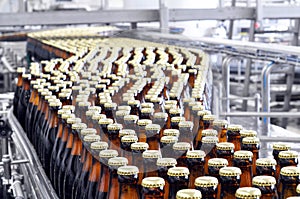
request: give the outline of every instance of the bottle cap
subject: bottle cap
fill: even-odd
[[[298,184],[296,188],[296,191],[299,195],[300,191],[300,184]]]
[[[140,119],[137,121],[137,125],[140,126],[146,126],[150,124],[152,124],[152,120],[148,119]]]
[[[169,176],[186,176],[190,174],[189,169],[185,167],[171,167],[173,168],[169,168],[167,174]]]
[[[220,176],[238,176],[242,174],[241,169],[237,167],[224,167],[220,168],[219,172]]]
[[[227,159],[221,158],[211,158],[213,159],[209,159],[208,162],[208,166],[219,167],[227,166],[228,164],[228,163]]]
[[[104,107],[107,108],[114,108],[114,110],[117,106],[117,104],[112,102],[106,102],[105,104],[104,102]]]
[[[125,115],[124,118],[125,121],[131,121],[135,122],[138,121],[139,117],[136,115]]]
[[[66,113],[61,115],[62,119],[75,118],[75,114],[70,113]]]
[[[276,179],[272,176],[255,176],[254,178],[253,176],[252,183],[253,185],[260,186],[267,186],[276,185]]]
[[[49,106],[52,107],[61,107],[62,105],[63,104],[59,101],[53,101],[49,103]]]
[[[101,139],[99,135],[91,134],[84,136],[84,139],[82,139],[86,142],[93,142],[100,141],[100,139]]]
[[[213,144],[214,144],[218,143],[219,139],[218,141],[218,137],[212,136],[206,136],[208,137],[203,137],[202,139],[202,143]]]
[[[183,189],[179,190],[176,194],[176,199],[201,199],[202,197],[202,195],[200,191],[195,189]]]
[[[68,124],[73,124],[82,122],[81,121],[81,119],[79,118],[68,118],[67,121]]]
[[[260,142],[259,138],[255,137],[245,137],[242,139],[242,143],[245,144],[259,144]]]
[[[101,111],[101,107],[99,106],[90,106],[89,105],[88,110],[92,111],[96,111],[100,113]]]
[[[140,101],[138,100],[129,100],[127,103],[128,105],[133,106],[138,106],[139,107],[140,105]]]
[[[210,115],[211,113],[211,111],[205,110],[200,110],[202,111],[198,111],[197,114],[199,116]]]
[[[121,142],[137,142],[138,141],[138,137],[134,135],[126,135],[121,138]]]
[[[185,103],[195,102],[195,98],[184,98],[183,101]]]
[[[141,111],[141,113],[148,114],[152,114],[154,112],[153,108],[142,108]]]
[[[159,177],[147,177],[143,179],[142,182],[142,186],[147,188],[151,188],[162,187],[165,185],[165,182],[163,178]]]
[[[134,150],[147,150],[149,147],[148,143],[142,142],[136,142],[131,144],[131,149]]]
[[[118,110],[123,110],[130,111],[131,109],[131,107],[126,105],[120,105],[122,106],[118,106]]]
[[[108,148],[108,143],[103,141],[94,141],[96,142],[92,142],[90,147],[92,148],[90,149],[97,149],[95,150],[99,149],[97,150],[103,150]]]
[[[189,158],[204,158],[206,155],[204,151],[200,150],[190,150],[192,151],[187,151],[186,157]]]
[[[289,150],[291,148],[290,144],[282,143],[276,143],[272,145],[274,151],[275,150]]]
[[[76,124],[72,124],[72,129],[77,130],[81,130],[87,128],[87,125],[84,123],[74,123]]]
[[[114,123],[113,119],[109,118],[102,118],[104,119],[100,119],[98,122],[98,124],[102,125],[106,125],[113,124]]]
[[[98,112],[94,112],[94,114],[92,116],[92,120],[95,120],[99,122],[99,120],[107,118],[106,117],[106,115],[104,114],[99,114]]]
[[[217,143],[216,146],[217,150],[233,150],[234,148],[234,144],[230,142],[220,142],[222,143]]]
[[[149,124],[145,126],[145,130],[148,130],[159,131],[161,128],[159,124]]]
[[[241,137],[256,137],[257,136],[257,132],[254,130],[249,130],[243,129],[239,131],[241,132],[240,133]]]
[[[217,117],[215,115],[211,115],[207,114],[208,115],[204,115],[203,118],[204,121],[212,121]]]
[[[234,158],[239,159],[248,159],[253,157],[253,153],[250,151],[242,150],[238,150],[240,151],[235,151],[234,154]]]
[[[176,143],[178,140],[178,138],[174,136],[162,136],[160,141],[163,143]]]
[[[123,117],[127,115],[129,115],[130,111],[126,110],[120,110],[116,111],[116,116]]]
[[[174,143],[173,148],[173,150],[189,150],[191,148],[191,144],[187,142],[176,142],[178,143]]]
[[[237,198],[248,199],[255,199],[260,198],[261,194],[261,193],[260,189],[252,187],[241,187],[243,188],[238,188],[235,195]]]
[[[277,163],[275,159],[271,158],[260,158],[256,160],[256,166],[273,166],[277,165]]]
[[[165,136],[172,136],[179,137],[180,132],[179,131],[178,129],[164,129],[163,134]]]
[[[150,102],[144,102],[146,103],[141,103],[141,108],[153,108],[154,106],[154,104]]]
[[[82,135],[80,136],[92,135],[97,133],[96,129],[92,128],[86,128],[82,130],[81,130],[80,134]]]
[[[106,149],[101,151],[100,150],[99,157],[104,158],[110,158],[118,156],[118,151],[116,150],[110,149]]]
[[[216,137],[218,134],[218,132],[216,130],[212,129],[205,129],[203,130],[202,131],[202,137],[212,136]]]
[[[58,115],[66,114],[70,114],[72,113],[68,110],[65,110],[62,109],[58,110]]]
[[[70,110],[72,112],[76,111],[75,110],[75,106],[71,105],[64,105],[62,108],[65,110]]]
[[[300,169],[299,167],[291,166],[288,166],[281,168],[280,173],[281,175],[288,176],[299,176],[300,174]]]
[[[126,165],[128,166],[123,166],[119,167],[117,172],[119,176],[120,175],[135,175],[139,173],[139,171],[138,167],[130,165]]]
[[[228,121],[227,120],[223,120],[217,119],[213,121],[213,125],[215,126],[222,127],[228,125]]]
[[[160,158],[158,159],[157,160],[156,165],[159,166],[166,166],[164,167],[171,166],[176,166],[177,164],[177,160],[174,158]]]
[[[116,123],[112,123],[114,124],[108,124],[107,129],[109,130],[113,130],[111,131],[116,130],[120,130],[122,128],[122,124]]]
[[[240,125],[236,125],[230,124],[232,125],[228,125],[227,130],[232,131],[239,131],[243,129],[244,128]]]
[[[166,119],[168,116],[168,114],[163,112],[158,112],[154,113],[154,116],[153,117],[157,119],[163,119],[161,118]]]
[[[161,156],[161,152],[158,150],[147,150],[145,151],[144,151],[142,155],[144,159],[145,158],[160,158]]]
[[[113,157],[108,160],[108,165],[113,166],[124,166],[128,164],[128,159],[124,157]]]
[[[185,118],[183,117],[177,116],[175,116],[171,118],[171,122],[178,123],[185,121]]]
[[[86,112],[86,116],[92,117],[96,111],[98,113],[97,111],[93,110],[89,110],[87,111]]]
[[[192,111],[203,111],[204,110],[204,106],[202,105],[195,105],[193,106],[192,107]]]
[[[178,108],[174,107],[176,108],[171,108],[169,111],[169,113],[173,115],[177,115],[182,113],[182,110],[179,108]]]
[[[285,199],[300,199],[300,196],[290,196],[292,197],[288,197]]]
[[[200,176],[202,177],[197,177],[195,180],[195,186],[200,187],[214,187],[218,185],[218,179],[216,177],[208,176]]]
[[[192,128],[194,125],[194,123],[190,121],[180,121],[178,125],[180,129],[181,128]]]
[[[121,137],[127,135],[135,135],[136,137],[136,133],[135,130],[131,129],[121,129],[119,132],[119,137]]]
[[[298,152],[296,151],[281,151],[280,153],[279,151],[278,157],[281,159],[285,159],[298,158]]]

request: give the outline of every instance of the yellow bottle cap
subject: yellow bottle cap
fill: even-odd
[[[146,188],[150,188],[163,187],[165,184],[165,180],[163,178],[159,177],[147,177],[143,179],[142,182],[142,186]]]
[[[161,158],[161,152],[158,150],[148,150],[144,151],[142,155],[144,159],[145,158]]]
[[[200,191],[195,189],[181,189],[183,190],[179,190],[176,194],[176,199],[201,199],[202,197],[202,195]]]
[[[186,155],[187,158],[204,158],[206,155],[204,151],[200,150],[190,150],[192,151],[188,151]]]
[[[173,168],[169,168],[167,173],[169,177],[170,176],[188,176],[190,173],[188,168],[184,167],[171,167]]]
[[[134,150],[147,150],[149,147],[148,143],[142,142],[135,142],[137,143],[132,143],[131,145],[131,149]]]
[[[243,188],[238,188],[235,195],[237,198],[248,199],[255,199],[260,198],[261,194],[261,193],[260,189],[252,187],[241,187]]]
[[[195,186],[200,187],[216,187],[218,184],[218,179],[216,177],[208,176],[203,176],[196,178],[195,182]]]
[[[138,167],[130,165],[126,165],[128,166],[123,166],[119,167],[117,172],[119,176],[120,175],[135,175],[139,173],[139,171]]]
[[[209,159],[208,162],[208,166],[219,167],[223,167],[228,165],[228,163],[227,159],[221,158],[211,158],[213,159]]]
[[[159,158],[156,163],[157,166],[166,166],[164,167],[172,166],[176,166],[177,164],[177,162],[175,158]]]
[[[254,178],[253,176],[252,183],[253,185],[260,186],[267,186],[276,185],[276,179],[272,176],[255,176]]]
[[[103,141],[94,141],[96,142],[92,142],[90,147],[92,148],[90,149],[103,150],[108,148],[108,143]]]
[[[219,171],[220,176],[238,176],[242,174],[241,169],[237,167],[222,167]]]
[[[271,158],[260,158],[256,160],[256,166],[273,166],[277,165],[277,163],[275,159]]]

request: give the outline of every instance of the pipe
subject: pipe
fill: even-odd
[[[300,116],[300,112],[233,112],[227,113],[220,113],[220,116],[238,117],[264,117],[268,118],[272,117],[277,118],[282,118],[286,117],[295,118],[299,118]]]

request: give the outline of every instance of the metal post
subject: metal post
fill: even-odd
[[[233,35],[234,20],[230,20],[229,28],[228,37],[230,39],[232,39]],[[236,0],[232,0],[232,5],[230,6],[235,7],[236,5]]]
[[[296,46],[300,45],[299,44],[299,37],[300,23],[300,19],[295,19],[295,24],[293,33],[293,37],[291,45]]]
[[[260,111],[260,95],[261,94],[257,93],[255,95],[255,104],[256,112],[259,113]],[[259,126],[259,117],[256,117],[256,129],[258,132]]]
[[[169,24],[168,26],[169,20],[169,10],[167,6],[166,7],[166,3],[165,0],[161,0],[159,1],[160,17],[160,26],[161,32],[166,33],[170,32],[169,31],[168,28],[169,30]]]

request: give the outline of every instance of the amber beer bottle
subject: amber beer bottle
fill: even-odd
[[[155,124],[159,124],[160,126],[160,130],[159,135],[160,139],[163,135],[163,132],[166,128],[166,122],[168,118],[168,114],[163,112],[155,112],[153,118],[154,116],[153,123]]]
[[[240,132],[242,130],[242,126],[240,125],[228,125],[227,132],[227,142],[230,142],[234,144],[235,146],[234,150],[236,151],[241,150],[241,139],[240,141],[241,137]]]
[[[253,153],[252,164],[253,175],[255,176],[256,174],[256,161],[259,157],[259,155],[260,143],[259,138],[255,137],[244,137],[242,140],[242,145],[241,149],[244,150],[251,151]]]
[[[22,76],[25,72],[26,68],[24,67],[18,67],[17,70],[17,83],[15,93],[14,92],[13,107],[14,107],[13,110],[14,115],[17,117],[18,104],[20,96],[21,96],[21,92],[23,83],[23,79]]]
[[[240,187],[251,187],[252,183],[252,179],[253,175],[252,170],[252,160],[253,154],[251,151],[247,151],[242,150],[238,151],[237,151],[234,153],[233,166],[238,167],[241,169],[242,173],[240,176],[241,180],[240,185]]]
[[[188,168],[190,172],[189,188],[195,188],[195,180],[197,177],[204,176],[204,161],[205,155],[204,151],[198,150],[194,150],[190,151],[187,151],[186,155]]]
[[[140,142],[146,142],[146,140],[147,140],[145,127],[150,124],[152,124],[152,120],[148,119],[140,119],[137,121],[138,129],[136,132]]]
[[[149,145],[149,150],[158,150],[159,148],[159,141],[160,139],[159,134],[160,128],[161,128],[159,124],[149,124],[145,126],[146,133],[146,137],[147,137],[146,141]]]
[[[280,172],[279,182],[277,188],[279,198],[287,198],[291,196],[295,196],[297,195],[296,188],[300,181],[300,169],[299,167],[291,166],[285,166],[287,167],[283,167]]]
[[[223,199],[235,199],[235,194],[237,190],[240,186],[240,180],[241,182],[240,176],[242,173],[239,167],[224,167],[219,170],[221,187],[220,198]]]
[[[216,116],[214,115],[206,114],[208,115],[203,115],[202,119],[203,121],[204,129],[211,129],[213,126],[213,121],[215,120]]]
[[[243,129],[240,131],[241,139],[241,145],[242,143],[243,138],[248,137],[257,137],[257,132],[253,130]]]
[[[171,117],[171,128],[174,129],[179,129],[179,123],[185,121],[185,118],[180,116],[173,116],[175,117]]]
[[[165,181],[163,178],[159,177],[147,177],[142,180],[142,199],[163,199],[164,197],[164,189]]]
[[[156,163],[159,157],[160,159],[161,157],[161,152],[158,150],[147,150],[143,152],[142,157],[143,155],[144,172],[144,177],[154,177],[158,176],[158,169]]]
[[[178,142],[173,144],[173,157],[177,159],[177,166],[188,167],[187,163],[187,159],[186,155],[187,153],[191,148],[191,147],[190,143],[186,142]]]
[[[200,191],[195,189],[183,189],[179,190],[176,194],[176,199],[201,199],[202,197],[202,195]]]
[[[217,148],[216,153],[218,158],[223,158],[227,160],[228,162],[228,166],[232,166],[232,163],[234,151],[234,144],[229,142],[220,142],[222,143],[217,143],[216,146],[216,150]]]
[[[181,123],[180,121],[178,125],[179,127],[180,134],[179,137],[179,141],[182,142],[187,142],[191,143],[194,137],[192,132],[194,124],[190,121],[181,121]]]
[[[276,161],[277,162],[278,162],[278,158],[279,152],[284,151],[286,151],[290,149],[292,147],[288,144],[284,143],[276,143],[272,145],[273,150],[272,153],[273,156]],[[279,167],[278,163],[277,166],[278,167]],[[276,169],[277,171],[277,168]]]
[[[19,97],[19,99],[17,107],[17,117],[22,127],[25,128],[25,126],[26,110],[29,102],[30,94],[30,85],[31,75],[29,74],[23,74],[22,77],[22,88]]]
[[[281,151],[278,156],[278,163],[279,167],[276,168],[276,176],[278,180],[280,172],[280,171],[283,167],[290,166],[297,166],[298,164],[298,152],[296,151]]]
[[[173,167],[168,169],[168,174],[167,172],[168,177],[167,179],[169,183],[169,187],[168,198],[170,199],[174,199],[176,198],[176,194],[179,190],[188,188],[189,176],[190,173],[188,168],[184,167]]]
[[[219,141],[220,143],[222,142],[226,142],[227,140],[227,135],[226,137],[228,122],[227,120],[222,120],[218,119],[213,121],[213,129],[217,130],[218,134]]]
[[[136,142],[138,141],[138,137],[135,135],[126,135],[121,138],[121,142],[122,156],[127,158],[128,159],[128,163],[131,164],[132,164],[132,155],[131,144]]]
[[[109,170],[110,174],[110,178],[108,183],[109,187],[107,197],[105,198],[109,199],[113,199],[118,198],[119,194],[119,189],[118,176],[117,172],[118,168],[122,166],[126,166],[128,164],[128,160],[126,158],[122,157],[113,157],[108,160]]]
[[[252,181],[253,188],[254,187],[260,189],[262,196],[261,194],[261,199],[278,199],[278,196],[276,186],[276,179],[272,176],[255,176]]]
[[[218,180],[216,177],[208,176],[203,176],[196,178],[195,183],[195,189],[199,190],[201,192],[202,196],[202,198],[209,199],[217,199],[218,189],[217,190],[218,184]]]
[[[202,132],[204,129],[204,123],[203,118],[206,114],[207,115],[211,114],[210,111],[206,110],[200,110],[202,111],[198,111],[197,114],[199,120],[197,121],[198,125],[198,129],[195,129],[196,132],[194,133],[196,134],[194,142],[195,146],[195,149],[200,150],[201,148],[201,144]]]
[[[129,165],[127,166],[123,166],[119,167],[117,172],[118,174],[118,179],[120,188],[118,198],[121,199],[128,199],[126,198],[135,199],[139,199],[138,188],[137,190],[138,175],[139,171],[137,167],[135,166]]]
[[[256,175],[258,176],[262,175],[271,176],[275,177],[276,171],[276,165],[277,163],[275,159],[271,158],[258,158],[256,162]]]
[[[162,136],[160,142],[160,148],[162,153],[162,157],[173,157],[173,144],[177,142],[178,140],[178,138],[174,136]]]
[[[261,197],[261,192],[258,188],[250,187],[244,187],[237,189],[235,196],[236,196],[236,199],[260,199]]]
[[[120,144],[119,133],[122,128],[122,124],[116,123],[112,123],[114,124],[109,124],[107,127],[108,131],[109,145],[110,147],[108,148],[112,149],[117,150],[119,154],[120,150]]]
[[[107,127],[109,124],[113,124],[114,123],[113,119],[109,118],[102,118],[104,119],[100,119],[98,123],[99,123],[100,127],[101,131],[100,129],[100,134],[101,140],[108,142],[109,142],[108,134],[108,130]]]
[[[296,188],[297,195],[300,196],[300,184],[298,184]]]
[[[203,137],[202,141],[202,145],[201,150],[203,150],[204,151],[206,155],[205,158],[205,162],[204,169],[205,173],[208,173],[208,160],[212,158],[216,158],[217,157],[216,152],[216,145],[218,142],[218,137],[210,136],[206,136],[208,137]]]

